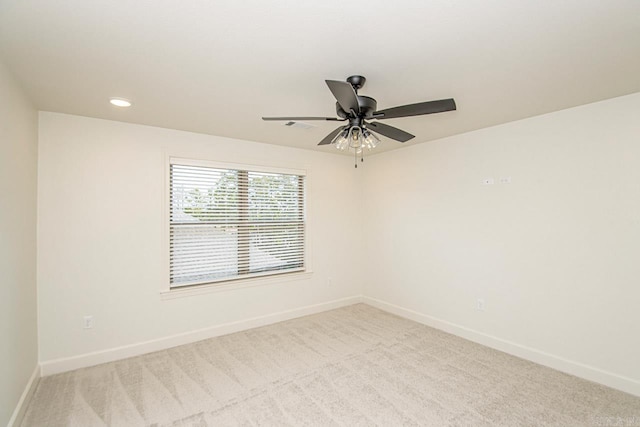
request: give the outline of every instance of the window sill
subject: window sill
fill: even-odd
[[[303,271],[269,276],[244,279],[237,280],[232,282],[223,284],[219,283],[206,284],[160,291],[161,300],[167,300],[205,294],[232,290],[265,285],[301,280],[308,280],[312,275],[313,271]]]

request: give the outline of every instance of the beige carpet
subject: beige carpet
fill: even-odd
[[[549,369],[395,316],[363,304],[348,307],[107,364],[42,378],[26,414],[23,426],[143,426],[321,425],[439,426],[472,425],[536,426],[541,425],[581,426],[586,425],[640,425],[640,398],[635,397]]]

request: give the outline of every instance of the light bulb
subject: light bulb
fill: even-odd
[[[348,146],[348,138],[347,140],[348,133],[348,129],[345,129],[337,135],[334,138],[331,143],[334,144],[335,142],[335,147],[340,150],[345,150]]]
[[[370,150],[374,148],[378,145],[380,141],[378,137],[369,131],[365,129],[363,132],[364,140],[364,145]]]
[[[353,126],[349,131],[349,147],[353,148],[357,148],[362,146],[362,130],[361,128],[357,126]]]

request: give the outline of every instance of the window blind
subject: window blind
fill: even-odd
[[[305,225],[304,202],[304,176],[176,164],[170,164],[170,287],[178,287],[223,281],[269,274],[277,274],[304,270]]]

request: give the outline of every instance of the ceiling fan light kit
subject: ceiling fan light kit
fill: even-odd
[[[405,142],[415,137],[414,135],[389,125],[370,121],[430,114],[456,110],[456,104],[453,98],[400,106],[378,111],[376,99],[358,94],[358,90],[364,86],[367,78],[356,75],[348,77],[346,82],[331,80],[325,81],[330,90],[336,99],[336,112],[337,118],[329,117],[263,117],[263,120],[270,121],[322,120],[327,121],[348,121],[348,125],[337,128],[324,138],[318,145],[325,145],[334,144],[337,149],[342,151],[353,148],[356,160],[355,168],[357,168],[357,158],[364,159],[364,148],[369,150],[374,149],[381,141],[374,133],[377,133],[400,142]]]
[[[367,129],[356,126],[345,126],[331,142],[339,150],[344,151],[348,149],[353,149],[356,159],[359,155],[362,162],[363,161],[364,153],[364,148],[370,150],[375,148],[380,143],[380,139]],[[357,160],[355,165],[357,168]]]

